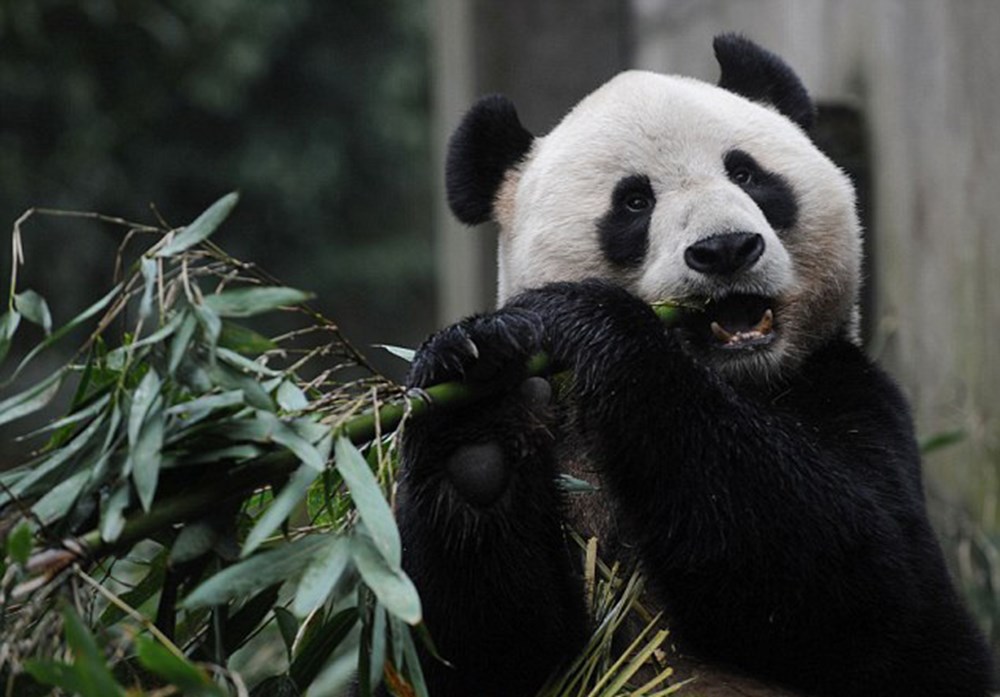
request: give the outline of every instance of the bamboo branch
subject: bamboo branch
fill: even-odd
[[[396,427],[407,413],[416,417],[433,407],[455,408],[479,401],[490,394],[492,390],[455,381],[435,385],[425,389],[409,393],[402,402],[387,404],[375,411],[365,413],[351,419],[342,426],[342,432],[357,444],[364,443],[374,437],[377,423],[386,431]],[[552,367],[550,357],[542,352],[530,357],[527,367],[527,377],[546,376]],[[652,305],[655,314],[668,326],[675,324],[683,310],[679,305],[664,302]]]
[[[196,489],[156,502],[148,512],[136,515],[127,520],[119,536],[112,542],[105,541],[96,529],[63,544],[68,551],[53,557],[51,550],[43,550],[34,557],[39,560],[46,554],[49,562],[35,565],[44,567],[49,579],[81,557],[100,558],[117,550],[127,549],[139,541],[171,525],[203,517],[226,502],[241,499],[254,490],[278,478],[289,475],[300,464],[294,454],[283,450],[242,466],[213,482],[205,482]],[[402,401],[382,405],[379,409],[358,415],[335,428],[357,445],[371,441],[379,429],[383,432],[396,428],[405,416],[417,418],[431,409],[453,409],[484,399],[496,389],[451,381],[408,393]],[[529,359],[526,374],[530,377],[545,376],[552,371],[551,359],[546,353],[538,353]],[[682,310],[676,305],[663,303],[652,307],[666,325],[676,323]]]

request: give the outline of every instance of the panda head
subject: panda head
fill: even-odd
[[[500,95],[482,98],[466,115],[450,141],[446,172],[449,204],[457,217],[468,225],[493,220],[499,224],[499,301],[547,282],[597,277],[616,282],[647,301],[680,300],[705,304],[704,312],[691,313],[678,330],[690,352],[731,377],[766,380],[796,366],[804,356],[838,333],[850,334],[855,325],[860,263],[860,231],[851,181],[807,137],[814,108],[800,80],[782,60],[739,35],[717,36],[714,47],[722,72],[717,86],[688,78],[635,71],[621,73],[581,101],[549,134],[537,138],[523,128],[510,101]]]

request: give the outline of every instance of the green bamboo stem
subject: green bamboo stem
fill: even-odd
[[[126,521],[120,535],[112,542],[103,541],[98,530],[93,530],[75,539],[90,558],[99,558],[117,550],[126,549],[157,531],[184,521],[197,519],[218,508],[221,503],[243,497],[247,493],[277,478],[291,474],[300,463],[290,451],[271,455],[254,465],[241,468],[239,476],[220,477],[218,487],[205,485],[157,502],[149,512],[137,514]],[[369,441],[379,432],[386,433],[396,428],[408,411],[415,419],[432,408],[455,408],[473,403],[488,396],[493,390],[453,381],[439,384],[407,395],[403,401],[382,405],[379,409],[356,416],[336,428],[353,442],[360,445]],[[528,377],[547,375],[552,369],[550,357],[543,352],[530,357],[527,367]],[[678,319],[681,309],[674,305],[660,304],[652,307],[663,322],[669,325]]]
[[[340,431],[356,444],[364,443],[375,437],[377,424],[382,432],[391,431],[397,426],[408,411],[412,417],[417,417],[431,408],[443,407],[452,408],[468,405],[487,397],[492,390],[484,387],[452,381],[435,385],[417,392],[411,392],[402,401],[384,405],[377,410],[365,413],[351,419],[340,427]],[[550,357],[543,351],[529,358],[527,366],[527,377],[543,376],[549,373],[552,366]],[[652,306],[655,313],[668,326],[676,322],[682,310],[678,305],[659,303]]]

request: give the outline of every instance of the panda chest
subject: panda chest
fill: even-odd
[[[589,454],[581,436],[569,435],[562,438],[558,447],[559,471],[564,474],[586,483],[589,487],[579,484],[570,488],[566,500],[569,531],[577,534],[585,541],[596,538],[600,558],[609,564],[616,561],[627,563],[634,561],[636,552],[629,546],[627,533],[621,529],[613,502],[601,473]]]

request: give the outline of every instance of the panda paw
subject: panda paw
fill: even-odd
[[[649,305],[619,286],[598,280],[553,283],[517,296],[510,301],[507,308],[528,310],[539,318],[544,328],[544,345],[556,365],[575,371],[578,388],[596,387],[598,383],[615,378],[619,367],[634,371],[642,371],[645,360],[662,354],[674,347],[663,325]]]
[[[504,309],[495,313],[473,316],[432,335],[418,350],[406,381],[409,387],[425,387],[442,382],[455,380],[478,385],[515,385],[526,376],[528,358],[541,349],[543,330],[540,318],[533,312],[521,308]]]
[[[527,464],[547,460],[551,449],[554,414],[551,404],[552,388],[545,379],[527,376],[527,359],[541,349],[542,327],[539,317],[526,309],[505,309],[492,314],[471,317],[432,336],[417,352],[406,384],[419,388],[455,379],[484,388],[491,396],[459,411],[434,411],[408,425],[404,435],[404,476],[408,486],[424,488],[447,482],[445,491],[456,494],[461,504],[485,509],[500,499],[519,470],[534,478],[537,468]],[[437,513],[451,507],[436,505]]]

